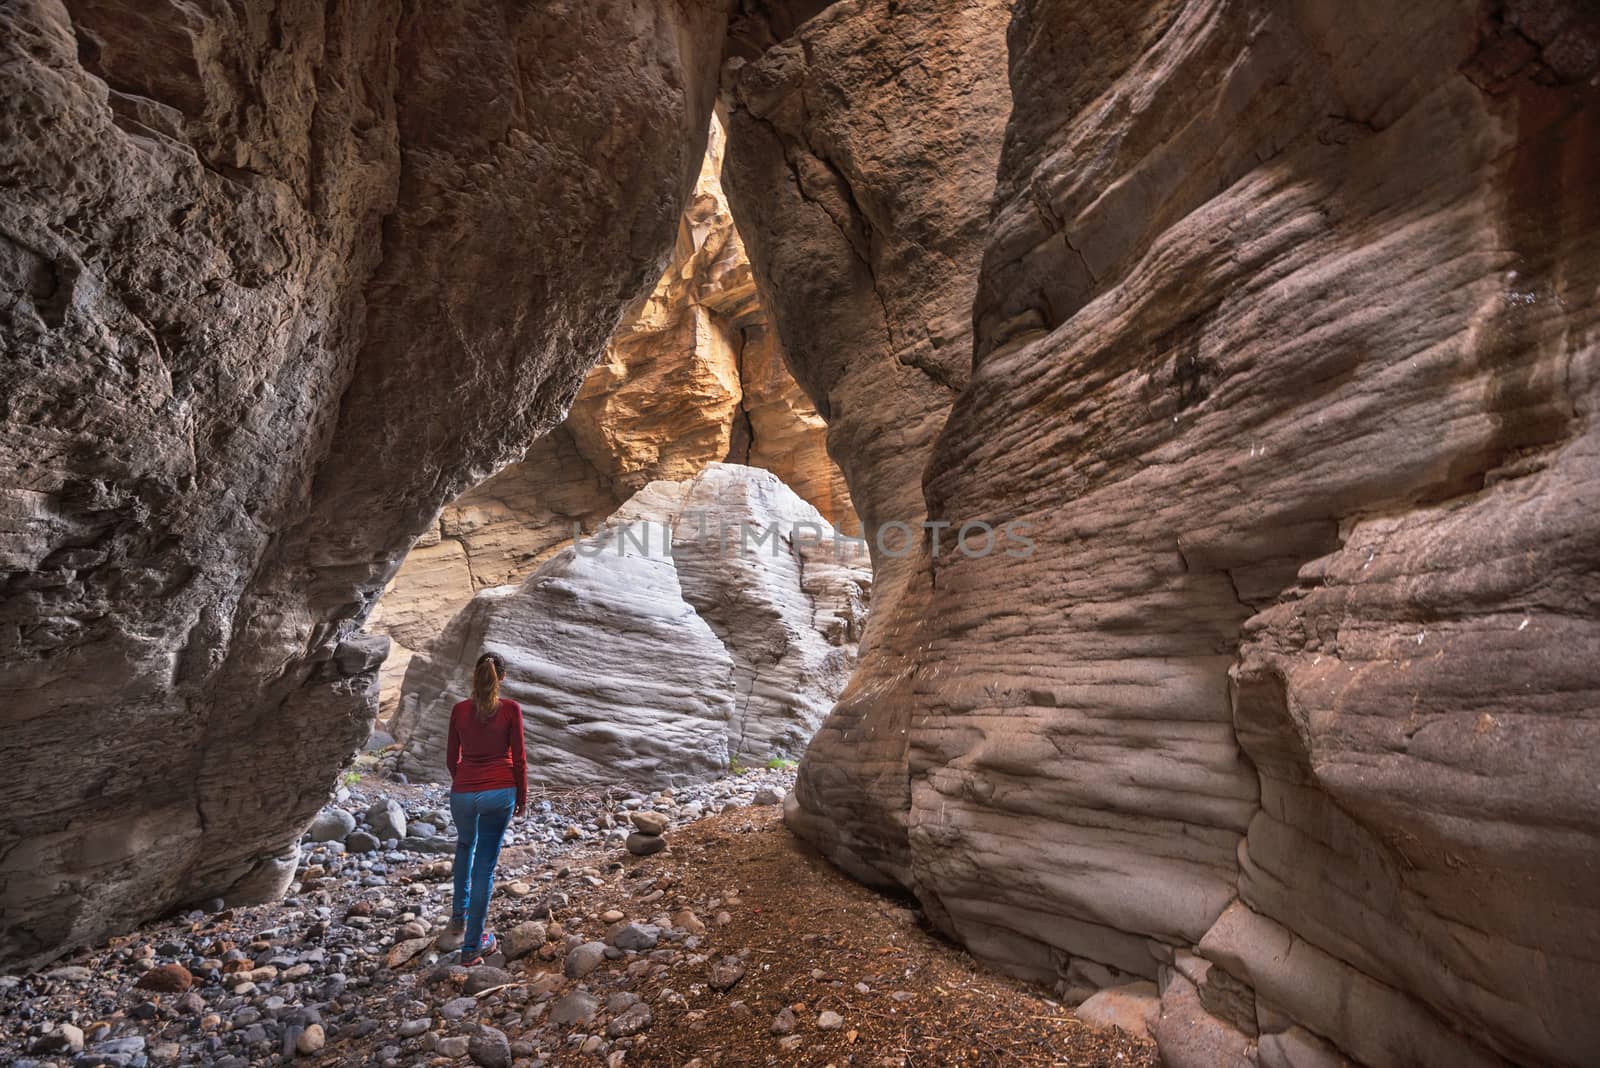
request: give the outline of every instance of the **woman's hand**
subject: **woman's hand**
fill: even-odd
[[[514,808],[513,817],[519,819],[524,817],[526,809],[525,803],[519,803]]]

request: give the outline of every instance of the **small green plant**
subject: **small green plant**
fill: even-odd
[[[739,758],[736,756],[730,759],[729,769],[730,773],[735,776],[741,776],[745,774],[746,770]]]
[[[353,787],[359,783],[362,778],[362,772],[352,769],[343,774],[341,778],[341,783],[346,787]]]
[[[790,759],[779,757],[772,757],[766,764],[766,769],[785,771],[792,769],[796,766],[796,762]]]

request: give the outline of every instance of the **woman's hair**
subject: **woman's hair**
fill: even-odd
[[[497,654],[485,652],[478,659],[474,668],[472,688],[472,700],[476,716],[479,722],[487,723],[495,716],[498,704],[500,683],[505,674],[504,660]]]

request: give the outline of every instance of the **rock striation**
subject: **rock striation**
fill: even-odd
[[[873,533],[874,604],[858,670],[812,746],[798,789],[817,799],[794,815],[828,822],[813,833],[845,869],[871,882],[909,885],[910,874],[901,861],[908,785],[904,739],[915,708],[911,685],[922,651],[918,636],[931,594],[921,480],[930,450],[972,363],[971,312],[1010,95],[1002,78],[1010,4],[998,0],[952,3],[921,0],[867,11],[850,4],[831,7],[752,59],[731,59],[725,79],[730,144],[723,178],[791,369],[828,422],[828,445],[843,471],[864,530]]]
[[[872,582],[864,554],[835,542],[833,527],[768,471],[713,463],[689,481],[649,483],[591,535],[540,565],[522,584],[481,590],[434,642],[411,659],[393,725],[404,749],[399,767],[411,778],[446,779],[444,746],[451,706],[468,695],[472,665],[485,648],[504,656],[508,675],[501,692],[522,704],[530,782],[556,786],[626,782],[652,787],[676,786],[725,772],[735,758],[751,763],[800,754],[849,676]]]
[[[927,515],[949,522],[1027,520],[1034,530],[1031,556],[946,554],[916,561],[928,591],[900,670],[870,639],[855,680],[804,759],[789,822],[850,871],[915,891],[933,921],[990,961],[1072,995],[1154,981],[1161,1001],[1150,1025],[1168,1065],[1583,1064],[1600,1039],[1588,1002],[1600,974],[1597,688],[1600,449],[1594,414],[1600,391],[1600,96],[1600,24],[1578,3],[1274,4],[1238,0],[1084,5],[1018,0],[1008,26],[1011,108],[976,280],[972,370],[920,471]],[[737,72],[728,182],[758,273],[800,381],[837,383],[882,363],[880,328],[829,354],[805,341],[816,322],[871,322],[863,286],[821,277],[872,279],[890,310],[900,280],[870,268],[896,240],[891,216],[874,212],[873,183],[902,172],[832,131],[870,123],[939,145],[926,111],[972,96],[974,42],[949,35],[967,4],[831,8]],[[860,263],[819,266],[808,321],[778,295],[809,278],[756,235],[803,232],[806,211],[818,241],[859,234]],[[862,516],[880,516],[890,495],[839,442],[878,433],[881,410],[818,402]],[[837,73],[887,37],[920,45],[915,71],[864,85]],[[938,176],[964,173],[927,148]],[[952,234],[966,216],[932,214]],[[933,76],[914,97],[896,84]]]
[[[386,640],[361,634],[362,621],[407,549],[443,505],[556,424],[625,308],[658,277],[696,174],[713,103],[725,14],[720,3],[545,4],[488,11],[466,1],[350,8],[306,2],[213,5],[25,0],[0,10],[0,412],[0,764],[0,966],[31,965],[186,901],[269,898],[289,883],[298,836],[371,721]]]
[[[381,672],[383,716],[392,714],[410,655],[429,643],[478,590],[518,582],[572,538],[574,530],[591,531],[649,481],[689,479],[710,462],[725,461],[770,469],[833,523],[853,529],[855,522],[842,474],[826,453],[825,423],[786,369],[720,184],[725,138],[720,122],[713,122],[699,180],[682,216],[671,260],[651,294],[625,316],[597,365],[589,371],[562,425],[531,443],[525,456],[449,503],[413,548],[369,620],[369,630],[392,638],[391,653]]]

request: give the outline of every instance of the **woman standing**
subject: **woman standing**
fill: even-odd
[[[473,672],[472,697],[453,706],[448,732],[447,765],[452,778],[451,811],[458,832],[450,931],[462,932],[461,963],[474,966],[496,950],[496,939],[484,929],[495,867],[505,830],[514,812],[520,818],[526,807],[526,764],[521,707],[513,700],[499,698],[499,687],[505,676],[504,661],[496,654],[485,652],[478,658]]]

